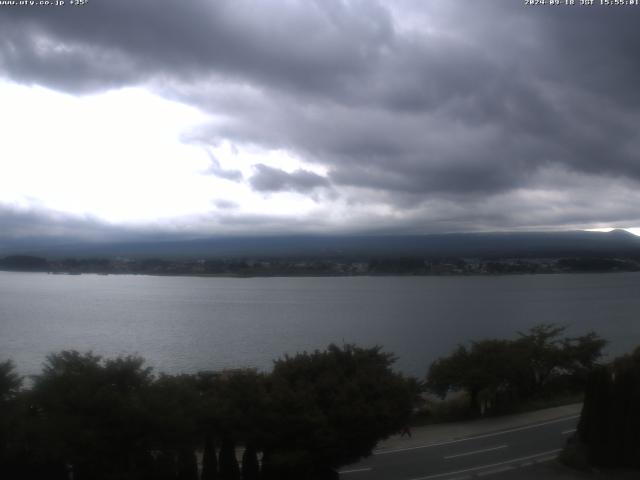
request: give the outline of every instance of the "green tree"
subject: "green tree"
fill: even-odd
[[[567,338],[562,340],[562,347],[565,357],[565,362],[564,367],[568,372],[576,377],[582,383],[586,382],[586,378],[588,374],[598,363],[602,356],[602,351],[607,342],[594,332],[590,332],[585,335],[574,338]]]
[[[201,396],[198,390],[196,376],[187,374],[175,375],[160,374],[146,391],[145,404],[150,421],[148,425],[149,447],[152,451],[161,453],[159,458],[166,466],[161,469],[167,472],[172,472],[170,478],[188,478],[192,475],[193,461],[193,455],[196,449],[202,446],[204,440],[199,425],[201,406]]]
[[[565,327],[548,324],[541,324],[533,327],[526,333],[519,332],[520,338],[514,343],[519,349],[519,366],[526,366],[521,371],[520,393],[524,396],[528,397],[539,391],[548,381],[554,372],[565,365],[567,359],[560,345],[559,335],[565,331]]]
[[[419,392],[419,383],[391,370],[395,358],[378,348],[362,349],[349,344],[341,348],[332,345],[326,350],[285,357],[275,362],[273,372],[267,375],[251,370],[206,372],[195,375],[162,375],[155,377],[140,357],[103,358],[90,352],[65,351],[49,356],[29,390],[20,390],[21,381],[8,361],[0,365],[0,418],[3,422],[1,473],[3,478],[67,480],[71,470],[75,480],[195,480],[198,476],[195,452],[204,448],[202,480],[221,478],[231,480],[262,478],[284,480],[338,478],[335,469],[369,454],[378,441],[406,426]],[[8,418],[20,420],[11,437],[12,458],[8,463]],[[244,446],[241,473],[235,454],[235,445]],[[9,416],[7,407],[11,404],[18,409]],[[258,455],[262,454],[262,472],[259,467]],[[216,444],[220,446],[220,454],[216,455]]]
[[[204,480],[216,480],[219,478],[218,473],[218,463],[214,440],[212,434],[205,434],[205,440],[203,452],[201,479]]]
[[[470,411],[482,413],[488,410],[507,410],[521,401],[563,390],[580,391],[585,385],[587,373],[596,365],[606,342],[593,332],[577,338],[559,338],[566,328],[548,324],[541,324],[534,327],[514,340],[489,339],[470,343],[470,347],[461,345],[449,356],[441,358],[431,364],[427,377],[427,389],[443,398],[451,392],[465,391],[468,395]]]
[[[553,387],[568,388],[582,390],[586,382],[586,376],[602,356],[602,350],[607,343],[594,332],[590,332],[583,336],[573,338],[569,337],[560,338],[567,328],[550,324],[541,324],[532,328],[526,333],[519,333],[520,338],[514,342],[518,352],[518,374],[516,385],[519,395],[523,398],[531,398]]]
[[[242,476],[243,480],[258,480],[260,477],[260,469],[258,460],[256,447],[251,443],[247,444],[243,453],[242,460]]]
[[[251,454],[262,442],[266,432],[265,411],[267,403],[266,376],[253,369],[239,369],[217,372],[200,372],[197,376],[198,389],[201,396],[200,426],[204,436],[212,441],[216,437],[221,447],[219,461],[219,478],[237,478],[240,470],[234,453],[236,444],[244,444]],[[210,449],[207,458],[208,465],[215,457]],[[211,476],[214,469],[209,465],[204,473]]]
[[[633,353],[619,358],[607,366],[596,368],[589,374],[583,409],[578,428],[579,439],[586,446],[588,459],[594,466],[640,468],[640,346]]]
[[[22,384],[22,378],[16,373],[14,364],[9,360],[0,363],[0,477],[13,475],[13,469],[16,467],[15,462],[17,451],[16,439],[18,426],[17,417],[19,409],[16,399],[20,391]]]
[[[178,453],[177,476],[177,480],[198,480],[198,473],[197,460],[193,449],[187,447],[180,449]]]
[[[263,478],[324,478],[333,476],[332,470],[369,455],[378,441],[400,430],[408,421],[418,394],[418,384],[391,370],[395,357],[382,351],[379,347],[364,349],[349,345],[342,347],[331,345],[327,350],[288,356],[276,361],[269,385],[269,435],[264,441]]]
[[[15,371],[15,366],[11,360],[0,362],[0,402],[3,404],[14,399],[19,392],[21,388],[23,380]]]
[[[495,405],[499,394],[512,393],[511,387],[515,373],[514,363],[514,347],[511,342],[503,340],[484,340],[477,342],[473,342],[468,350],[465,346],[459,346],[451,356],[439,359],[431,365],[427,378],[427,386],[430,390],[443,398],[449,393],[462,390],[468,392],[470,409],[481,413]]]
[[[222,480],[240,480],[240,470],[235,453],[235,442],[229,437],[227,437],[222,440],[219,459],[219,478]]]
[[[136,357],[124,357],[105,361],[89,352],[83,354],[73,351],[64,351],[47,358],[42,374],[35,377],[32,394],[38,412],[37,425],[40,435],[39,449],[47,451],[45,456],[51,457],[62,463],[72,465],[75,479],[134,478],[141,475],[140,470],[147,464],[149,439],[147,434],[149,423],[144,401],[146,390],[152,381],[151,370],[145,367],[143,359]]]
[[[197,387],[202,400],[201,411],[201,427],[206,434],[245,443],[259,444],[264,427],[264,411],[267,399],[266,382],[266,376],[253,369],[237,369],[218,372],[200,372],[197,376]]]

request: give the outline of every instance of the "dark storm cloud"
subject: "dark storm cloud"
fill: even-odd
[[[301,94],[284,89],[253,98],[250,106],[237,99],[234,120],[207,133],[212,140],[226,138],[278,148],[291,148],[330,167],[334,183],[416,194],[416,201],[433,194],[491,194],[526,186],[532,173],[551,164],[564,165],[575,171],[615,178],[626,176],[640,180],[640,165],[636,154],[640,138],[634,126],[639,119],[636,105],[637,91],[631,80],[639,65],[629,46],[640,41],[633,16],[595,7],[531,10],[495,1],[491,6],[454,5],[447,25],[457,35],[394,34],[369,70],[323,101],[309,101],[300,107]]]
[[[313,190],[320,187],[328,187],[329,183],[326,178],[307,170],[302,169],[298,169],[290,173],[285,171],[262,164],[258,164],[254,166],[256,172],[249,180],[251,186],[255,191],[264,192],[272,192],[291,191],[305,193],[309,193]]]
[[[401,0],[387,4],[368,0],[265,1],[231,0],[178,2],[95,0],[86,7],[65,9],[3,9],[0,13],[0,69],[14,81],[40,84],[67,91],[87,92],[131,84],[148,84],[161,94],[189,102],[217,116],[216,123],[192,133],[193,141],[215,144],[223,140],[269,149],[284,149],[328,169],[328,178],[303,170],[290,173],[260,164],[248,183],[254,190],[307,192],[330,185],[360,198],[372,195],[394,208],[414,209],[410,222],[438,224],[439,218],[448,218],[448,228],[512,228],[534,223],[545,225],[615,221],[630,217],[623,203],[591,202],[592,214],[577,210],[570,198],[585,199],[580,185],[572,185],[562,201],[550,195],[526,201],[517,196],[524,189],[542,188],[534,180],[551,169],[566,177],[589,178],[595,196],[623,178],[637,188],[640,178],[639,90],[640,66],[635,46],[640,44],[639,8],[526,6],[511,0],[484,2]],[[241,172],[222,169],[214,159],[210,174],[240,182]],[[520,217],[510,209],[514,204],[524,213]]]
[[[2,9],[0,20],[4,38],[2,59],[5,67],[13,78],[44,83],[68,90],[98,88],[101,78],[105,87],[132,82],[157,74],[186,78],[213,73],[301,90],[339,88],[345,78],[362,73],[392,34],[392,24],[388,13],[374,1],[315,0],[311,1],[192,0],[188,2],[111,0],[94,2],[85,8],[46,9],[42,8]]]

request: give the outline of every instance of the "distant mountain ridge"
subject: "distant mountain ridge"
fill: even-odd
[[[224,257],[265,258],[301,257],[308,258],[368,258],[380,256],[387,257],[479,257],[490,258],[527,257],[618,256],[640,256],[640,238],[624,230],[614,230],[609,232],[570,231],[558,232],[510,232],[383,236],[379,235],[354,235],[350,236],[328,235],[302,235],[225,237],[188,239],[173,239],[100,243],[92,243],[68,240],[65,244],[49,244],[41,238],[38,242],[0,245],[0,257],[15,254],[28,254],[51,258],[76,257],[187,258],[220,258]]]

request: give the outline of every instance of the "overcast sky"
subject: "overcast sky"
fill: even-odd
[[[128,232],[159,232],[193,235],[286,233],[424,233],[640,227],[640,22],[640,7],[524,6],[524,0],[353,0],[90,0],[86,6],[0,6],[0,237],[77,235],[102,239]]]

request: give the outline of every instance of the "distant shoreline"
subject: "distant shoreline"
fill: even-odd
[[[466,257],[381,257],[366,259],[349,257],[247,258],[191,258],[187,259],[165,258],[78,258],[50,259],[26,255],[15,255],[0,259],[0,270],[38,272],[66,275],[93,274],[103,275],[118,274],[137,274],[161,276],[188,276],[241,278],[262,277],[338,277],[361,276],[461,276],[512,275],[562,273],[596,273],[640,271],[640,257],[614,257],[592,256],[538,258],[532,257],[472,258]]]
[[[597,271],[574,271],[526,272],[486,273],[446,273],[432,274],[428,273],[416,274],[389,273],[379,274],[366,273],[360,274],[343,274],[337,273],[315,274],[245,274],[222,274],[170,273],[114,272],[107,273],[91,272],[82,272],[78,273],[0,269],[0,272],[13,273],[34,273],[61,276],[79,276],[83,275],[104,276],[136,276],[159,277],[206,278],[226,278],[241,279],[264,278],[377,278],[400,277],[404,278],[419,277],[444,277],[448,278],[455,277],[486,277],[529,276],[554,275],[587,274],[593,275],[602,274],[640,273],[640,271],[623,271],[619,270]]]

